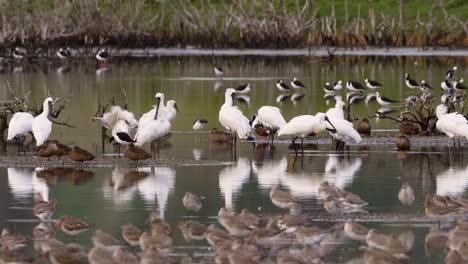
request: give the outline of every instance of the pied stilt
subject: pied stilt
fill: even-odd
[[[441,89],[444,91],[450,91],[453,87],[450,81],[446,80],[445,79],[442,83],[441,81]]]
[[[16,47],[13,52],[12,54],[14,58],[14,59],[18,60],[22,60],[23,59],[26,57],[27,53],[26,49],[21,47]]]
[[[398,101],[393,100],[386,97],[381,96],[379,92],[375,92],[377,101],[380,105],[385,106],[390,105],[390,104],[398,102]]]
[[[215,66],[214,65],[213,70],[214,74],[218,77],[216,78],[220,78],[224,75],[224,71],[221,67]]]
[[[331,86],[329,82],[326,82],[323,89],[325,93],[331,93],[335,91],[334,89],[335,88]]]
[[[467,88],[467,87],[463,85],[463,81],[465,80],[462,79],[460,79],[456,81],[453,84],[453,88],[456,90],[466,90]]]
[[[333,90],[338,91],[340,91],[342,88],[342,81],[340,80],[336,82],[333,84]]]
[[[452,79],[454,75],[456,70],[457,70],[457,66],[452,67],[454,68],[448,70],[446,73],[446,80]]]
[[[39,146],[43,144],[49,137],[52,131],[52,118],[53,104],[53,100],[50,96],[44,100],[43,105],[43,112],[34,118],[32,122],[32,130],[34,137],[36,141],[36,145]]]
[[[378,82],[373,80],[365,79],[365,83],[368,88],[371,89],[377,89],[383,87],[383,85]]]
[[[243,84],[238,86],[235,90],[236,90],[236,94],[245,94],[249,93],[251,89],[250,84],[251,83],[246,83],[248,84]]]
[[[59,49],[56,53],[56,54],[61,60],[65,60],[69,59],[72,55],[71,53],[71,49],[69,47],[63,48],[63,47]]]
[[[194,131],[198,131],[203,129],[204,127],[208,122],[208,120],[206,119],[198,119],[193,122],[192,130]]]
[[[296,89],[305,88],[305,85],[295,77],[294,77],[291,82],[291,86]]]
[[[407,73],[405,73],[405,83],[408,88],[413,89],[419,88],[419,83],[413,79],[411,79],[409,74]]]
[[[365,88],[362,85],[362,84],[356,81],[348,81],[346,84],[346,88],[349,90],[357,92],[363,92]]]
[[[281,91],[282,92],[290,92],[292,91],[290,87],[285,83],[284,84],[283,80],[279,80],[276,84],[277,89]]]
[[[104,49],[100,49],[95,56],[96,60],[104,67],[107,66],[107,63],[110,58],[110,54]]]
[[[420,84],[420,89],[423,90],[429,90],[433,89],[431,85],[424,80],[422,80]]]

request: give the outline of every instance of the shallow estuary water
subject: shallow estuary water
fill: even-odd
[[[129,109],[138,117],[153,105],[155,92],[164,92],[166,100],[175,99],[181,111],[172,124],[173,136],[159,151],[159,159],[170,161],[171,166],[95,168],[46,167],[32,168],[24,167],[0,167],[0,228],[7,227],[32,237],[32,230],[38,223],[32,212],[34,192],[39,191],[50,199],[57,199],[58,206],[53,218],[68,214],[81,218],[95,226],[89,231],[77,237],[77,241],[89,249],[92,245],[90,238],[95,229],[100,228],[120,239],[120,226],[129,222],[145,230],[145,219],[151,211],[156,211],[169,222],[176,235],[176,255],[212,260],[212,252],[206,242],[186,243],[177,228],[177,222],[187,220],[187,214],[182,204],[184,193],[189,191],[203,196],[203,209],[189,217],[207,225],[215,222],[219,208],[247,209],[266,218],[288,212],[274,206],[269,197],[269,190],[276,185],[296,196],[303,206],[302,213],[315,224],[325,226],[347,218],[330,219],[317,192],[319,183],[325,179],[339,187],[357,194],[369,202],[368,215],[354,216],[366,226],[376,228],[379,232],[397,234],[406,231],[414,232],[415,240],[409,263],[441,263],[447,251],[442,247],[429,252],[425,246],[425,237],[438,225],[425,216],[423,203],[426,192],[444,195],[465,196],[468,185],[468,152],[466,147],[455,153],[440,145],[417,145],[409,152],[397,152],[393,144],[382,144],[364,147],[352,146],[342,154],[334,153],[328,145],[308,143],[304,158],[296,158],[285,140],[276,143],[274,148],[266,148],[265,145],[241,142],[238,148],[236,160],[231,161],[230,146],[210,143],[206,132],[192,133],[191,128],[193,120],[203,117],[209,120],[206,130],[220,126],[217,120],[218,110],[224,99],[224,89],[248,82],[251,84],[250,103],[238,103],[246,116],[252,116],[261,105],[274,105],[280,107],[287,121],[297,115],[322,111],[334,105],[334,99],[324,100],[323,85],[325,81],[374,79],[385,85],[381,92],[386,96],[395,99],[406,98],[408,91],[404,83],[404,73],[409,72],[418,80],[425,79],[437,89],[447,69],[456,64],[463,70],[466,58],[433,59],[417,57],[337,58],[333,61],[303,57],[283,58],[248,57],[164,57],[113,62],[107,72],[96,72],[94,62],[75,62],[67,72],[58,72],[55,64],[25,65],[21,71],[0,73],[0,84],[9,83],[16,95],[22,95],[31,89],[34,102],[41,102],[47,93],[70,100],[58,120],[70,122],[75,128],[55,126],[51,137],[69,145],[78,145],[112,160],[113,147],[101,138],[101,128],[92,118],[99,104],[106,105],[113,96],[116,103],[123,104],[125,98],[122,88],[126,91]],[[331,252],[323,258],[323,262],[344,263],[354,260],[361,264],[363,253],[358,250],[362,244],[348,240],[342,234],[329,243]],[[300,101],[292,101],[290,97],[278,104],[277,99],[281,94],[274,86],[278,79],[290,80],[295,75],[308,87],[299,93],[304,95]],[[372,118],[373,135],[381,136],[396,135],[396,127],[393,121]],[[411,206],[404,206],[397,197],[400,186],[405,180],[414,188],[416,199]],[[366,105],[364,101],[352,108],[352,116],[358,118],[373,116],[379,105],[374,101]],[[226,75],[222,82],[212,77],[212,60],[225,69]],[[16,156],[16,146],[8,145],[1,155]],[[0,93],[0,100],[11,99],[9,90],[5,88]],[[57,237],[67,243],[72,240],[58,230]],[[25,252],[29,255],[34,255],[31,245]],[[457,76],[462,77],[467,71],[460,70]],[[276,253],[270,252],[272,261]]]

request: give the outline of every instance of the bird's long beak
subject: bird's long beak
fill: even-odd
[[[180,109],[179,111],[178,107],[176,103],[174,103],[174,107],[178,113],[180,113]]]
[[[234,91],[231,95],[232,100],[233,104],[234,107],[235,103],[235,94]]]
[[[333,128],[333,129],[326,128],[326,130],[327,130],[333,133],[337,133],[337,131],[334,125],[332,124],[327,116],[325,116],[325,121],[329,123]]]
[[[157,120],[158,116],[159,108],[161,99],[158,97],[157,100],[156,108],[156,112],[154,118],[154,120]]]

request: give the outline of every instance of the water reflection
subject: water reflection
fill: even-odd
[[[272,160],[260,162],[253,162],[252,167],[252,171],[257,175],[258,182],[260,189],[270,189],[274,186],[280,184],[280,180],[283,174],[285,174],[288,165],[286,155],[278,161],[276,160]]]
[[[23,201],[28,199],[32,197],[33,193],[37,192],[41,193],[44,200],[47,201],[49,200],[49,187],[45,179],[38,177],[35,170],[30,168],[7,168],[8,177],[8,181],[9,187],[14,199],[18,201]]]
[[[251,170],[251,167],[249,159],[242,157],[237,162],[230,166],[223,169],[219,172],[219,185],[221,192],[224,197],[225,203],[224,207],[229,208],[234,208],[233,199],[233,195],[238,193],[241,189],[243,184],[247,182],[249,178]]]
[[[138,183],[138,189],[140,194],[148,206],[149,204],[150,208],[157,200],[157,208],[159,211],[159,216],[164,219],[166,207],[167,207],[169,194],[172,193],[175,187],[175,182],[176,172],[173,168],[167,167],[149,167],[144,170],[149,173],[148,177]]]
[[[324,180],[325,180],[342,189],[351,185],[355,176],[359,170],[362,164],[361,158],[357,157],[351,160],[349,157],[345,157],[340,155],[330,155],[325,165],[325,169]]]
[[[439,195],[445,195],[458,196],[463,194],[468,186],[468,166],[465,168],[456,168],[452,167],[439,173],[436,178],[436,183],[437,189],[436,193]]]
[[[168,167],[145,167],[136,169],[124,167],[115,167],[109,180],[104,183],[103,190],[105,198],[112,201],[117,205],[129,205],[137,193],[149,208],[153,208],[157,201],[157,207],[161,218],[164,218],[165,212],[167,206],[169,194],[174,191],[176,170]]]

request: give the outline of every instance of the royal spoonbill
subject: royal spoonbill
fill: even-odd
[[[262,106],[258,111],[255,119],[252,123],[252,128],[255,128],[256,124],[261,124],[268,132],[268,136],[271,137],[271,141],[273,145],[274,135],[280,128],[286,124],[284,117],[283,117],[279,108],[271,106]]]
[[[10,121],[8,127],[8,133],[7,140],[11,140],[15,139],[16,144],[17,142],[18,150],[18,155],[19,153],[20,143],[22,142],[27,134],[32,132],[32,128],[33,118],[32,114],[24,112],[18,112],[13,115],[13,116]]]
[[[50,96],[44,100],[43,105],[43,112],[34,118],[32,122],[32,130],[34,137],[36,141],[36,145],[39,146],[43,144],[49,137],[51,133],[52,129],[52,118],[53,104],[53,100]]]

